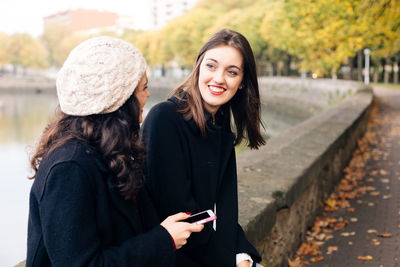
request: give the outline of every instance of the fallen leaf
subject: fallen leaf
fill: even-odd
[[[392,195],[390,194],[386,195],[382,195],[384,196],[382,197],[384,200],[392,198]]]
[[[385,238],[389,238],[393,236],[392,235],[391,233],[377,233],[377,236]]]
[[[367,204],[369,205],[367,206],[373,207],[375,204],[371,202]]]
[[[369,229],[368,231],[367,229],[367,233],[371,234],[372,233],[377,233],[377,230],[373,229]]]
[[[357,233],[353,232],[345,232],[341,233],[341,237],[342,236],[346,237],[353,236]]]
[[[353,222],[357,222],[358,220],[358,218],[353,217],[349,219],[351,220],[349,221]]]
[[[336,200],[329,198],[326,200],[326,205],[327,203],[328,207],[333,208],[335,208],[337,203],[336,204]]]
[[[374,238],[373,240],[372,238],[372,241],[373,245],[378,246],[380,245],[380,241],[379,240]]]
[[[319,262],[324,260],[324,257],[322,256],[317,256],[319,257],[314,257],[309,260],[312,262]]]
[[[354,242],[350,241],[349,240],[348,245],[353,245],[353,243]]]
[[[385,178],[379,180],[383,183],[388,183],[391,181],[389,179]]]
[[[325,239],[327,241],[335,237],[332,235],[327,235]]]
[[[370,192],[371,197],[372,196],[376,196],[380,195],[380,192],[376,191],[372,191],[374,192]]]
[[[338,246],[330,246],[327,248],[327,253],[328,255],[331,254],[333,253],[331,252],[338,251]]]
[[[304,266],[303,262],[302,262],[300,257],[296,257],[293,261],[289,259],[288,258],[288,263],[289,267],[302,267]]]
[[[345,221],[337,223],[334,228],[335,231],[341,230],[342,229],[348,225],[348,221],[346,219]]]
[[[386,170],[382,169],[380,171],[381,176],[382,175],[387,175],[388,173]]]
[[[368,256],[358,256],[357,258],[360,260],[371,260],[374,258],[370,255],[366,255]]]
[[[321,251],[319,251],[320,246],[314,242],[310,241],[306,243],[302,243],[302,244],[299,249],[298,252],[299,255],[311,255],[313,256],[322,254]]]
[[[346,209],[348,210],[347,211],[352,213],[355,212],[355,208],[351,207]]]
[[[365,180],[368,182],[374,182],[374,179],[373,178],[369,178]]]

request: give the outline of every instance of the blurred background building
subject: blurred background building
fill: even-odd
[[[183,15],[186,11],[190,9],[195,5],[198,0],[151,0],[151,12],[153,28],[158,29],[162,28],[168,21],[177,16]]]
[[[55,23],[60,24],[65,26],[72,32],[86,34],[96,34],[100,32],[106,31],[110,31],[121,32],[126,29],[135,28],[135,21],[133,17],[124,15],[120,15],[116,13],[106,11],[102,11],[85,9],[78,9],[74,10],[68,10],[60,12],[44,17],[44,32],[46,28]]]

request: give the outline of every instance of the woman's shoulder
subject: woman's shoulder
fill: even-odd
[[[161,102],[153,106],[147,115],[144,122],[144,125],[151,123],[158,122],[156,123],[164,122],[179,121],[183,119],[182,115],[179,111],[180,106],[179,102],[176,98],[172,97],[174,98],[169,98],[168,100]]]
[[[51,169],[60,164],[68,164],[72,163],[76,165],[85,170],[96,169],[105,170],[105,166],[102,162],[100,157],[96,151],[95,148],[84,142],[76,140],[69,140],[69,141],[53,150],[49,155],[44,158],[39,167],[39,173],[46,173],[51,171]]]
[[[84,183],[93,184],[93,177],[102,170],[106,171],[106,167],[103,167],[94,151],[94,148],[87,144],[76,140],[71,140],[53,150],[48,156],[44,157],[39,166],[31,191],[40,199],[44,193],[47,184],[50,183],[67,183],[81,186]]]

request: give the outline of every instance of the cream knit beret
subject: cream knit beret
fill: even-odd
[[[131,44],[121,39],[105,36],[101,36],[84,41],[72,50],[58,74],[56,84],[58,97],[61,109],[65,114],[82,116],[94,114],[101,114],[113,112],[123,105],[132,94],[146,70],[147,66],[144,58],[137,48]]]

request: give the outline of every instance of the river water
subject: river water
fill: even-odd
[[[14,94],[0,93],[0,210],[1,214],[0,229],[0,266],[13,266],[26,258],[26,246],[29,193],[32,181],[27,178],[31,173],[29,166],[29,153],[46,125],[53,116],[57,103],[57,98],[55,94],[36,94],[32,93],[20,94]],[[291,117],[263,108],[262,117],[266,127],[266,134],[268,138],[275,136],[301,121],[299,118]],[[168,91],[159,89],[153,91],[145,107],[144,114],[155,104],[165,99]]]

